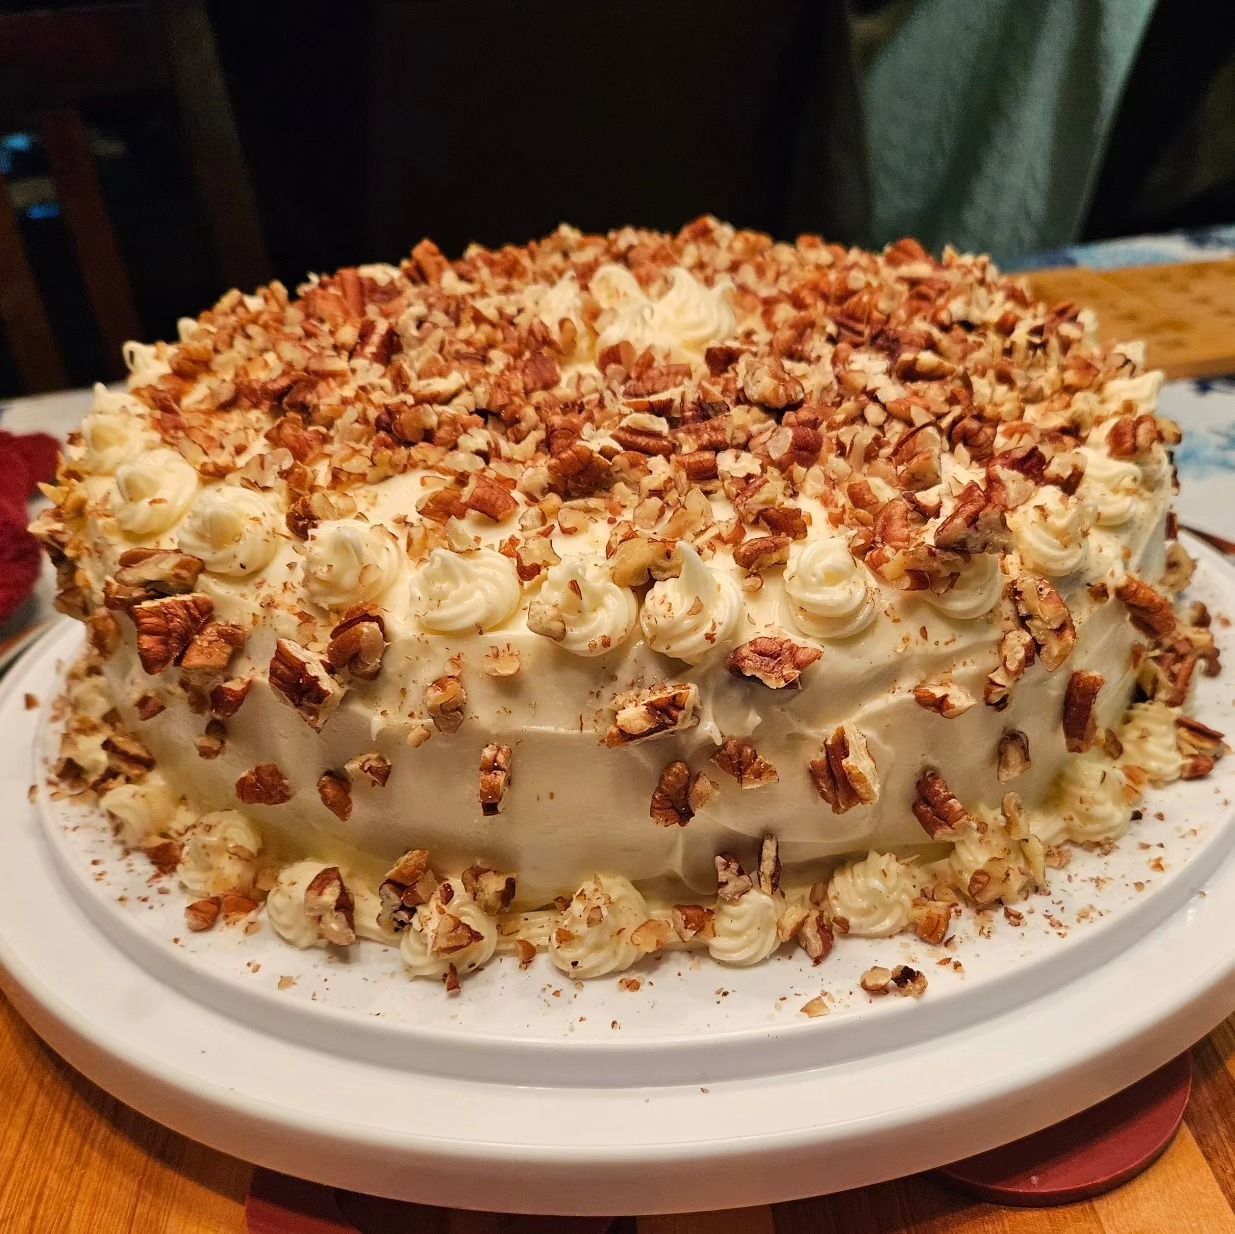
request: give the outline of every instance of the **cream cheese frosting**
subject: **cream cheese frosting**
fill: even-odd
[[[305,594],[311,601],[327,609],[340,609],[377,598],[389,589],[398,574],[400,553],[396,541],[384,529],[356,521],[322,522],[311,530],[307,541],[303,565]]]
[[[632,933],[649,918],[648,907],[643,897],[627,879],[613,875],[603,876],[597,875],[578,889],[560,918],[549,940],[549,954],[554,964],[565,973],[584,979],[622,971],[630,967],[642,954],[632,941]]]
[[[180,520],[192,503],[198,488],[198,475],[179,453],[167,449],[155,449],[115,468],[115,520],[122,530],[131,536],[141,538],[165,532]]]
[[[598,560],[562,561],[549,570],[537,598],[529,607],[528,627],[555,642],[565,650],[579,656],[601,655],[621,645],[635,627],[638,609],[633,591],[615,584],[606,565]]]
[[[915,867],[900,860],[896,855],[872,852],[862,859],[845,863],[834,872],[828,884],[827,895],[834,916],[845,920],[848,934],[866,937],[887,937],[903,930],[911,921],[913,902],[919,891],[920,875]]]
[[[674,577],[656,582],[647,593],[640,615],[640,624],[649,647],[670,657],[694,665],[727,643],[739,620],[743,605],[740,591],[735,579],[704,564],[695,546],[681,542],[676,550],[681,571]]]
[[[459,633],[469,630],[482,631],[501,624],[520,603],[520,587],[514,566],[509,559],[490,549],[479,549],[465,554],[445,549],[435,549],[417,575],[414,585],[416,613],[422,625],[429,630],[441,633]]]
[[[245,577],[268,566],[277,551],[279,539],[277,515],[269,502],[257,493],[237,485],[219,485],[204,491],[178,530],[177,543],[181,550],[201,559],[209,573],[234,577]]]
[[[793,625],[806,634],[819,639],[840,639],[849,637],[867,628],[875,618],[878,592],[867,572],[855,559],[843,539],[833,535],[825,535],[794,547],[784,577],[784,587]]]

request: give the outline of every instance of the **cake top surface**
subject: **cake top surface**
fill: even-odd
[[[617,647],[638,622],[652,650],[691,665],[738,641],[743,618],[755,632],[815,642],[850,638],[868,628],[888,595],[908,594],[954,624],[991,613],[1017,569],[1085,585],[1138,553],[1163,503],[1144,498],[1162,486],[1172,429],[1151,414],[1161,374],[1143,371],[1138,347],[1102,347],[1091,316],[1068,304],[1046,308],[984,258],[947,252],[937,261],[910,239],[872,255],[805,236],[789,245],[703,217],[672,236],[629,228],[595,237],[566,227],[526,247],[474,248],[452,263],[426,240],[399,266],[365,265],[309,280],[294,298],[277,282],[248,296],[234,291],[196,320],[183,320],[177,344],[129,345],[129,392],[100,392],[66,463],[61,515],[91,507],[86,534],[101,588],[133,545],[173,547],[201,561],[218,611],[276,625],[310,643],[354,605],[377,601],[418,634],[466,635],[520,625],[582,656]],[[782,646],[767,672],[795,674]]]

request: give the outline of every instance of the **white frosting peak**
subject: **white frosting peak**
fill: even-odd
[[[401,956],[410,977],[442,977],[451,964],[460,975],[480,968],[493,956],[497,942],[497,926],[456,879],[441,886],[428,903],[420,908],[400,937]],[[458,932],[460,923],[479,937],[459,947],[452,942],[451,935]],[[452,894],[447,902],[442,887],[449,887]]]
[[[845,863],[834,872],[828,886],[827,895],[834,915],[847,921],[849,934],[866,937],[887,937],[905,928],[911,920],[912,906],[919,889],[919,874],[916,867],[901,862],[894,854],[872,852],[862,859]]]
[[[764,960],[781,944],[777,931],[780,909],[774,897],[756,888],[752,888],[733,902],[718,902],[714,914],[714,937],[707,942],[712,957],[722,962],[736,966],[749,966]]]
[[[1078,842],[1099,842],[1117,839],[1125,832],[1131,819],[1132,809],[1127,779],[1121,769],[1101,756],[1089,754],[1074,757],[1068,761],[1060,777],[1057,791],[1060,808],[1067,824],[1069,838]]]
[[[529,612],[529,624],[534,631],[551,639],[568,651],[581,656],[600,655],[620,645],[633,629],[637,615],[637,604],[633,591],[614,583],[607,567],[599,560],[574,559],[561,562],[548,571],[537,601],[533,603]]]
[[[140,782],[119,784],[105,792],[100,798],[100,807],[119,825],[121,840],[129,847],[139,846],[144,840],[159,835],[175,835],[184,831],[193,817],[173,793],[162,775],[154,770]]]
[[[589,288],[598,301],[612,312],[611,320],[601,330],[597,343],[599,350],[629,340],[638,351],[651,346],[669,353],[673,360],[690,362],[698,360],[709,345],[729,337],[736,331],[737,323],[730,301],[732,285],[726,280],[710,288],[701,283],[685,268],[677,267],[672,270],[670,288],[658,299],[651,299],[645,294],[629,271],[622,267],[602,266],[593,277]]]
[[[1113,458],[1109,451],[1108,436],[1115,421],[1109,420],[1093,429],[1081,451],[1085,458],[1085,470],[1079,491],[1082,498],[1092,503],[1096,509],[1098,525],[1104,527],[1118,527],[1127,523],[1139,506],[1138,490],[1141,485],[1141,469],[1131,460]]]
[[[270,504],[256,492],[236,485],[221,485],[206,490],[195,504],[178,533],[178,543],[181,550],[202,559],[208,571],[215,574],[239,577],[251,574],[269,564],[277,548],[276,515]]]
[[[1167,784],[1179,778],[1184,763],[1179,749],[1175,710],[1158,701],[1138,702],[1131,707],[1119,734],[1123,749],[1120,765],[1135,765],[1143,769],[1155,784]]]
[[[520,603],[521,589],[514,563],[507,557],[491,548],[462,553],[436,548],[415,578],[413,600],[419,620],[428,629],[442,634],[491,629],[506,619]]]
[[[115,483],[116,501],[114,509],[116,521],[123,531],[135,537],[153,536],[166,531],[180,520],[192,502],[198,487],[198,476],[193,467],[178,453],[169,449],[156,449],[131,462],[120,465],[116,470]]]
[[[599,976],[629,968],[640,956],[640,952],[631,941],[632,932],[648,919],[648,908],[642,896],[628,880],[619,876],[597,875],[580,887],[550,934],[549,953],[555,965],[568,974],[583,979]]]
[[[280,871],[266,901],[266,915],[276,933],[288,943],[302,949],[316,946],[325,947],[327,942],[320,934],[316,923],[305,910],[305,897],[308,886],[325,867],[321,861],[304,860],[286,867]]]
[[[679,576],[655,583],[646,596],[639,621],[648,644],[658,652],[692,664],[700,662],[732,634],[743,609],[741,590],[736,580],[704,564],[696,549],[681,541],[676,550],[681,566]]]
[[[400,551],[392,536],[382,529],[356,520],[339,520],[320,523],[310,531],[303,564],[305,591],[311,601],[326,608],[337,609],[375,599],[386,591],[394,581],[399,569]]]
[[[114,474],[118,467],[134,459],[154,441],[154,434],[144,428],[141,406],[128,393],[111,391],[100,382],[93,387],[92,409],[81,425],[81,445],[73,461],[83,470],[98,475]]]
[[[1000,565],[999,554],[974,554],[952,587],[941,595],[928,590],[918,593],[936,608],[951,617],[961,620],[975,619],[989,612],[998,602],[1003,590],[1004,580]]]
[[[877,590],[864,567],[857,562],[843,539],[835,535],[826,534],[795,547],[784,575],[784,586],[793,623],[806,634],[818,638],[845,638],[864,630],[875,617]]]
[[[1008,522],[1014,533],[1018,550],[1028,566],[1052,577],[1063,577],[1080,569],[1086,560],[1088,549],[1087,537],[1093,525],[1093,513],[1083,501],[1066,495],[1056,486],[1043,486],[1030,499],[1008,515]]]
[[[204,815],[186,831],[178,871],[180,882],[191,893],[198,896],[212,896],[234,889],[246,889],[251,885],[257,869],[256,859],[262,848],[260,836],[252,824],[239,812],[227,810]]]

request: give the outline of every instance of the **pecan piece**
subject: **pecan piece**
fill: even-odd
[[[467,692],[460,677],[455,675],[445,675],[436,679],[424,690],[424,702],[432,722],[440,732],[455,733],[463,723],[467,701]]]
[[[488,476],[478,474],[470,497],[467,502],[468,508],[477,512],[495,523],[503,521],[518,509],[518,501],[505,486]]]
[[[781,534],[772,534],[765,536],[752,538],[736,546],[733,551],[734,560],[742,568],[750,572],[759,572],[788,562],[790,542],[789,536]]]
[[[260,805],[277,805],[285,803],[291,799],[292,794],[290,784],[278,764],[266,763],[257,766],[246,772],[237,780],[235,788],[236,796],[242,803]]]
[[[275,652],[270,662],[268,672],[270,685],[301,717],[315,731],[320,731],[339,704],[347,688],[330,674],[323,658],[305,646],[280,637],[276,643]]]
[[[1071,753],[1082,753],[1092,748],[1097,736],[1097,727],[1095,709],[1096,699],[1104,683],[1103,675],[1083,670],[1075,670],[1070,676],[1063,702],[1063,727],[1067,748]]]
[[[1054,671],[1066,661],[1075,647],[1076,635],[1070,612],[1054,586],[1043,577],[1031,574],[1021,574],[1014,583],[1014,594],[1017,610],[1022,623],[1032,638],[1046,671]]]
[[[697,725],[699,718],[699,688],[693,683],[660,684],[647,690],[626,692],[614,699],[615,719],[603,737],[603,744],[611,748],[686,730]]]
[[[972,817],[951,791],[943,777],[935,770],[928,768],[922,771],[916,785],[917,795],[912,805],[913,811],[923,828],[932,839],[952,837],[959,826],[973,823]]]
[[[380,610],[373,604],[358,604],[348,609],[339,623],[333,628],[326,652],[326,661],[336,673],[362,680],[373,680],[378,676],[387,645],[385,637],[385,622]]]
[[[662,771],[651,797],[650,816],[659,827],[686,826],[697,812],[702,808],[715,792],[715,784],[703,773],[693,773],[686,762],[679,760],[667,765]]]
[[[779,843],[777,838],[770,834],[765,834],[761,842],[757,882],[761,892],[770,896],[776,895],[779,891],[782,869],[779,853]]]
[[[483,911],[490,916],[496,916],[508,909],[516,894],[516,880],[514,876],[502,873],[476,863],[462,871],[461,878],[465,889]]]
[[[152,675],[162,672],[178,661],[194,638],[213,614],[213,601],[205,595],[193,594],[143,601],[126,610],[135,626],[138,656],[145,672]]]
[[[925,709],[948,719],[956,718],[969,710],[976,705],[976,700],[967,690],[955,683],[924,683],[914,689],[914,698],[918,705]]]
[[[879,795],[879,780],[876,765],[863,732],[853,727],[842,724],[827,738],[820,756],[807,764],[811,779],[818,793],[836,814],[842,814],[859,805],[875,803]]]
[[[998,710],[1004,709],[1008,704],[1013,686],[1036,657],[1036,645],[1032,637],[1027,631],[1018,627],[1008,631],[1002,636],[998,649],[999,665],[987,677],[984,687],[984,702]]]
[[[317,785],[319,797],[323,805],[342,821],[348,821],[352,811],[352,801],[349,780],[344,776],[332,771],[326,771],[318,778]]]
[[[1115,594],[1126,606],[1133,626],[1149,638],[1159,641],[1164,640],[1176,630],[1177,618],[1169,598],[1142,580],[1129,576],[1115,588]]]
[[[782,410],[800,405],[805,400],[805,389],[799,380],[787,373],[782,362],[777,357],[764,360],[755,360],[750,363],[742,380],[742,392],[750,402],[775,410]]]
[[[815,965],[820,964],[832,951],[835,941],[834,928],[824,909],[811,907],[797,927],[796,936],[798,943]]]
[[[221,902],[219,897],[211,897],[195,901],[187,905],[185,909],[185,920],[187,928],[193,932],[202,932],[210,930],[216,923],[219,917],[221,909]]]
[[[718,854],[715,859],[718,885],[717,894],[718,902],[731,904],[736,903],[746,894],[755,887],[755,880],[747,874],[737,859],[730,854]]]
[[[405,853],[386,875],[379,887],[381,906],[377,920],[384,929],[398,933],[410,924],[417,908],[428,902],[438,886],[437,881],[429,866],[429,853],[422,849],[413,849]]]
[[[997,762],[997,775],[1000,782],[1005,783],[1027,772],[1032,766],[1028,736],[1020,730],[1010,729],[1004,731],[999,740]]]
[[[725,740],[718,750],[712,755],[712,760],[720,770],[735,779],[741,788],[748,789],[778,782],[779,777],[775,767],[758,753],[753,743],[747,739],[731,738]]]
[[[312,879],[305,891],[304,904],[306,915],[315,926],[319,936],[327,942],[339,946],[349,946],[356,941],[353,897],[344,882],[338,867],[331,866],[323,869]]]
[[[707,940],[715,937],[715,913],[712,908],[694,904],[678,904],[671,908],[671,921],[675,932],[682,941],[689,941],[696,938]]]
[[[210,621],[196,634],[185,651],[180,662],[182,670],[190,679],[197,682],[225,672],[235,654],[243,648],[247,640],[247,635],[242,627],[233,623]]]
[[[806,538],[808,529],[803,512],[798,507],[788,506],[776,506],[760,509],[756,519],[774,533],[786,536],[791,540],[798,540]]]
[[[109,608],[119,608],[165,596],[191,593],[205,564],[201,558],[173,550],[138,548],[127,550],[120,556],[116,573],[105,590],[105,601]]]
[[[482,751],[480,759],[479,797],[483,815],[490,816],[500,814],[502,801],[511,783],[512,751],[510,745],[488,744]]]
[[[664,579],[675,576],[680,571],[680,564],[676,556],[676,545],[673,541],[649,539],[637,534],[631,534],[616,545],[611,541],[607,550],[611,575],[615,584],[625,587],[638,587],[648,582],[649,578]]]
[[[770,689],[799,688],[802,672],[821,658],[822,652],[816,648],[797,644],[786,638],[760,636],[733,649],[727,661],[727,668],[732,675],[756,679]]]
[[[1212,772],[1216,764],[1229,750],[1222,733],[1193,718],[1181,715],[1176,719],[1178,748],[1183,758],[1181,778],[1187,780],[1203,778]]]
[[[969,482],[957,496],[954,509],[936,530],[934,543],[938,549],[969,553],[983,553],[1003,548],[1008,540],[1008,531],[1004,509],[998,494],[985,491],[975,482]]]
[[[352,782],[363,776],[374,786],[380,788],[385,787],[392,772],[392,765],[389,759],[380,753],[375,751],[359,755],[347,761],[345,768]]]
[[[219,719],[229,719],[237,713],[248,696],[252,686],[252,678],[226,680],[212,687],[209,694],[209,701],[212,714]]]
[[[105,608],[96,610],[86,621],[89,643],[92,649],[100,656],[105,659],[113,655],[120,645],[121,633],[119,625],[112,613]]]

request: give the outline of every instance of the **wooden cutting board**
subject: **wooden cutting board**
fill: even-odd
[[[1142,339],[1148,344],[1148,366],[1164,370],[1168,378],[1203,378],[1235,374],[1235,259],[1100,271],[1078,268],[1063,268],[1031,272],[1026,276],[1035,294],[1050,303],[1068,299],[1098,312],[1101,336],[1108,342]]]

